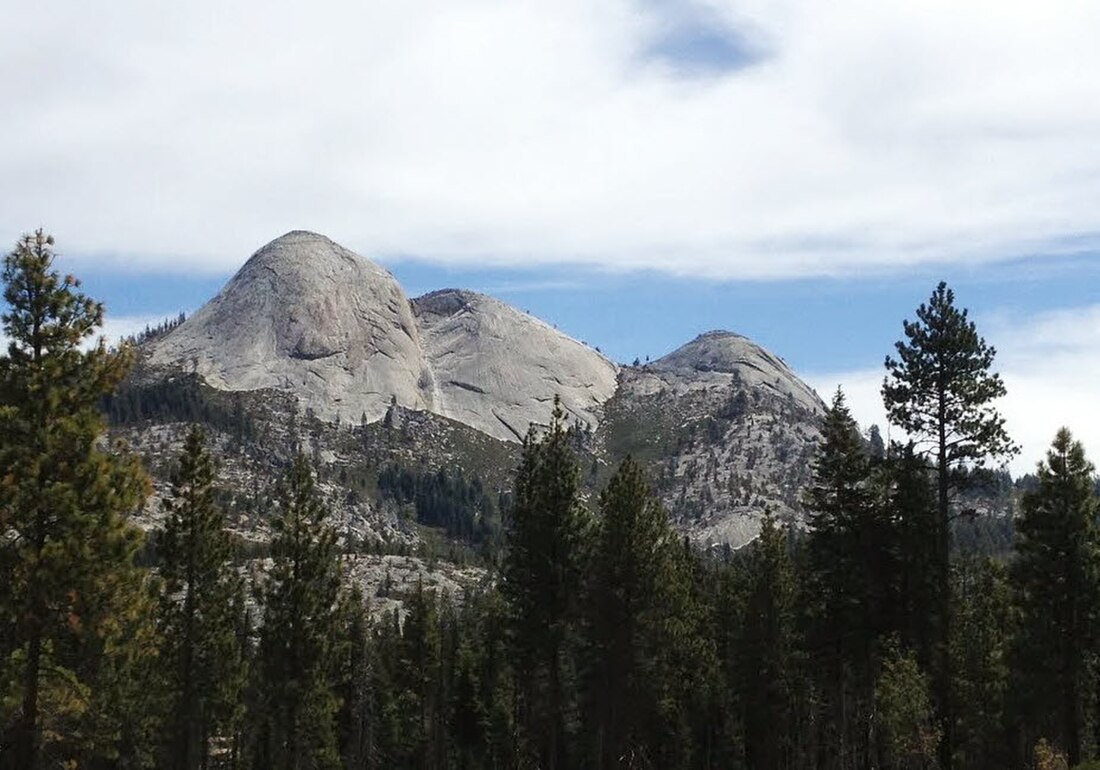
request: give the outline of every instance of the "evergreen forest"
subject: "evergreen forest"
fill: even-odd
[[[906,443],[865,439],[838,390],[824,415],[811,484],[804,494],[805,524],[766,517],[759,536],[745,548],[702,550],[673,530],[641,464],[627,458],[598,493],[590,495],[560,406],[548,428],[528,434],[506,504],[460,472],[424,474],[387,466],[377,475],[378,495],[416,508],[418,518],[454,537],[485,545],[486,580],[461,595],[440,594],[418,584],[397,611],[379,612],[350,582],[308,458],[299,456],[263,491],[273,529],[268,555],[245,569],[214,492],[219,466],[202,425],[212,419],[243,435],[252,429],[244,413],[209,413],[187,380],[138,400],[118,393],[135,357],[133,345],[97,342],[105,308],[54,267],[54,239],[40,231],[22,238],[3,262],[5,351],[0,357],[0,769],[347,770],[698,768],[761,770],[1046,770],[1100,767],[1100,539],[1095,469],[1068,427],[1058,430],[1008,525],[983,523],[971,507],[977,490],[1003,483],[1003,463],[1018,452],[995,405],[1005,392],[990,348],[945,283],[934,288],[885,360],[883,403]],[[105,441],[107,416],[123,422],[155,416],[171,404],[195,423],[182,450],[151,559],[144,534],[127,520],[151,492],[150,480],[137,458]],[[992,550],[965,547],[992,538],[1004,544]]]

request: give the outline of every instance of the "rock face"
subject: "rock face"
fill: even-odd
[[[235,466],[238,491],[249,488],[283,462],[271,436],[283,436],[284,450],[308,440],[328,479],[354,479],[346,488],[332,480],[331,500],[351,541],[366,538],[396,542],[416,537],[386,501],[362,499],[364,484],[383,466],[456,470],[494,490],[508,485],[520,442],[531,425],[548,423],[556,394],[570,419],[588,428],[576,437],[589,484],[597,491],[628,454],[642,463],[677,527],[703,547],[740,546],[757,536],[765,511],[796,527],[803,521],[802,498],[820,437],[821,400],[783,361],[739,333],[709,331],[649,365],[620,368],[596,351],[533,317],[489,296],[450,288],[410,300],[391,274],[322,236],[296,230],[259,249],[214,299],[179,327],[144,344],[142,373],[134,387],[156,389],[181,383],[180,372],[196,375],[193,387],[213,405],[209,411],[227,449],[251,441]],[[129,425],[130,442],[155,454],[175,425],[145,420]],[[237,522],[242,533],[264,528],[260,515],[242,503]],[[249,433],[236,420],[237,404],[256,428]],[[292,417],[308,407],[319,420]],[[153,395],[151,402],[172,404],[174,400]]]
[[[421,350],[417,326],[406,296],[391,274],[320,235],[295,230],[258,250],[215,298],[182,325],[154,343],[149,360],[152,365],[179,368],[199,374],[214,388],[229,390],[279,389],[295,393],[303,404],[321,415],[358,420],[363,413],[370,420],[381,419],[392,399],[409,408],[430,409],[431,376]]]
[[[677,526],[702,546],[742,546],[758,535],[765,510],[785,522],[802,522],[801,494],[810,479],[811,461],[820,438],[819,424],[825,405],[781,360],[741,335],[719,331],[704,334],[652,364],[622,370],[619,390],[605,408],[599,436],[613,456],[629,454],[646,461],[657,490]]]
[[[392,274],[320,235],[296,230],[277,239],[257,251],[215,298],[174,331],[152,343],[147,361],[151,366],[196,373],[216,389],[239,391],[269,388],[295,393],[302,405],[327,418],[341,417],[344,422],[381,420],[392,403],[449,417],[502,440],[520,441],[530,424],[549,422],[553,396],[558,393],[567,412],[594,427],[595,409],[615,392],[618,367],[597,352],[532,317],[490,297],[456,290],[437,291],[411,303]]]
[[[822,412],[825,407],[819,396],[794,373],[782,360],[742,335],[727,331],[716,330],[704,333],[692,341],[647,366],[644,370],[650,377],[637,380],[635,386],[643,389],[658,386],[703,387],[716,382],[726,383],[732,379],[749,387],[762,389],[778,396],[790,398],[801,407],[812,412]]]
[[[566,411],[578,420],[595,428],[597,422],[596,409],[616,392],[617,367],[600,354],[533,317],[486,295],[450,289],[429,294],[412,302],[425,349],[434,377],[433,408],[436,412],[503,439],[521,440],[531,423],[547,423],[554,396],[559,395]]]

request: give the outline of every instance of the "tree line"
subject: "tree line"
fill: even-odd
[[[53,269],[53,240],[40,231],[22,239],[4,261],[6,355],[0,358],[0,766],[7,768],[337,769],[384,768],[822,768],[1085,768],[1100,750],[1097,614],[1100,572],[1095,471],[1067,429],[1059,431],[1014,521],[1014,551],[1004,559],[964,555],[952,543],[972,485],[987,477],[986,467],[1016,451],[993,404],[1005,388],[992,369],[994,355],[945,285],[936,288],[886,362],[885,405],[908,441],[887,446],[864,440],[839,390],[825,414],[802,526],[765,517],[758,538],[740,550],[702,551],[674,532],[639,463],[627,458],[595,500],[587,500],[573,440],[557,403],[549,428],[526,437],[503,529],[501,554],[484,583],[456,597],[417,586],[398,610],[377,614],[349,581],[308,461],[301,456],[285,469],[272,494],[270,557],[249,572],[239,569],[214,490],[218,467],[198,427],[187,437],[163,512],[153,569],[134,563],[144,538],[126,520],[150,492],[148,477],[123,447],[105,447],[102,408],[128,371],[131,350],[87,344],[102,324],[103,308]],[[387,493],[467,527],[467,513],[437,505],[457,487],[471,503],[485,493],[457,476],[413,477],[386,475]]]

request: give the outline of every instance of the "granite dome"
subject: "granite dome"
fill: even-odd
[[[258,250],[215,297],[178,328],[151,344],[148,361],[153,367],[180,369],[200,375],[211,386],[226,390],[280,389],[294,393],[302,405],[327,418],[381,420],[391,403],[448,417],[505,440],[520,441],[531,424],[548,423],[554,394],[559,395],[568,414],[595,427],[595,409],[615,392],[618,368],[601,354],[535,318],[489,296],[449,289],[410,301],[392,274],[319,234],[294,230]]]

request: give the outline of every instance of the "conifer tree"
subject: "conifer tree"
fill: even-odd
[[[1019,708],[1028,746],[1040,737],[1049,739],[1066,752],[1071,766],[1081,762],[1096,678],[1095,659],[1097,608],[1100,597],[1100,549],[1096,520],[1098,506],[1094,488],[1094,466],[1087,460],[1081,443],[1074,440],[1068,429],[1060,429],[1045,460],[1038,465],[1038,488],[1024,496],[1022,515],[1017,523],[1017,557],[1011,568],[1018,618],[1015,652],[1017,678],[1014,689],[1023,697]]]
[[[281,509],[274,522],[271,546],[273,564],[261,590],[263,616],[257,665],[259,696],[255,766],[277,770],[327,770],[340,766],[336,718],[339,705],[332,679],[342,572],[336,548],[336,534],[325,521],[326,511],[317,494],[310,466],[302,455],[298,455],[278,496]]]
[[[951,636],[950,579],[949,567],[951,504],[953,493],[968,483],[990,458],[1007,458],[1017,452],[993,403],[1006,393],[1002,380],[991,369],[996,351],[979,336],[967,310],[956,308],[954,293],[943,281],[917,310],[917,321],[903,323],[905,340],[895,343],[897,358],[886,357],[887,376],[881,389],[889,420],[909,434],[928,458],[936,476],[937,506],[935,537],[939,554],[938,598],[940,623],[934,670],[935,689],[944,720],[943,764],[950,769],[953,739],[950,697],[951,681],[949,642]]]
[[[476,592],[467,598],[459,616],[462,636],[456,648],[455,681],[452,698],[453,730],[457,748],[455,765],[460,768],[503,768],[516,766],[513,712],[516,688],[510,660],[506,624],[506,610],[499,592],[494,588]]]
[[[873,694],[880,642],[893,631],[898,574],[896,533],[872,483],[872,468],[857,427],[848,409],[842,392],[838,390],[823,420],[821,443],[813,465],[814,477],[804,499],[810,515],[810,535],[808,541],[808,587],[811,647],[816,669],[823,675],[825,754],[834,754],[840,767],[846,767],[871,754]]]
[[[788,549],[788,539],[770,515],[765,518],[759,539],[753,543],[744,567],[744,597],[742,621],[733,662],[737,672],[735,678],[741,701],[745,761],[748,767],[760,770],[777,770],[798,767],[796,693],[799,688],[797,655],[800,645],[797,633],[797,585]]]
[[[893,646],[886,655],[877,682],[875,691],[876,713],[883,766],[900,770],[929,770],[935,767],[935,758],[943,735],[937,725],[928,680],[911,652]]]
[[[121,688],[107,688],[104,672],[130,671],[144,653],[128,643],[147,641],[140,633],[134,640],[125,638],[143,594],[144,579],[131,564],[141,536],[125,522],[125,515],[141,506],[149,484],[134,457],[104,452],[99,442],[104,428],[98,404],[122,379],[131,361],[128,349],[110,351],[103,342],[86,347],[103,323],[103,306],[79,292],[79,281],[54,270],[53,238],[40,231],[22,238],[3,262],[5,312],[0,317],[10,345],[0,360],[0,612],[6,643],[0,669],[8,691],[0,696],[0,730],[12,747],[4,763],[16,770],[29,770],[78,760],[79,756],[116,754],[120,727],[109,720],[126,709]]]
[[[440,622],[437,598],[433,593],[424,591],[423,584],[419,582],[407,605],[408,613],[402,626],[393,682],[404,728],[404,739],[390,758],[394,767],[433,768],[444,766],[440,753],[444,749],[436,732],[441,704],[439,700],[439,686],[441,674],[441,652]]]
[[[486,765],[489,754],[488,705],[483,697],[482,674],[478,659],[479,633],[484,630],[478,627],[476,618],[465,608],[456,616],[454,625],[450,630],[451,640],[447,646],[451,658],[447,667],[452,681],[447,706],[450,738],[448,750],[452,766],[463,769],[479,767]]]
[[[194,426],[186,438],[178,472],[172,480],[171,495],[165,502],[166,521],[157,542],[164,590],[158,615],[164,647],[162,654],[170,701],[166,730],[165,763],[178,770],[193,770],[207,765],[212,739],[232,735],[240,715],[244,665],[238,632],[238,606],[244,585],[231,564],[232,549],[223,513],[214,503],[215,463],[206,449],[204,433]]]
[[[372,622],[370,652],[371,662],[370,711],[374,718],[373,723],[368,725],[367,752],[370,758],[369,767],[376,768],[396,766],[395,757],[402,752],[405,744],[406,723],[403,714],[405,710],[396,682],[401,640],[400,611],[396,608]]]
[[[1006,571],[1000,563],[988,558],[969,557],[958,561],[953,567],[956,616],[952,640],[954,702],[959,704],[957,734],[957,765],[974,770],[997,770],[1014,765],[1017,758],[1009,750],[1010,743],[1006,726],[1006,698],[1008,690],[1011,601]]]
[[[900,445],[894,443],[883,471],[888,506],[898,538],[899,578],[895,625],[904,647],[914,651],[920,666],[927,672],[932,667],[941,634],[941,613],[947,602],[939,595],[943,587],[942,576],[949,566],[941,561],[948,555],[940,551],[935,537],[937,516],[934,490],[929,483],[929,471],[925,462],[914,450],[912,444]]]
[[[579,470],[564,421],[565,413],[556,397],[551,422],[546,434],[539,440],[534,431],[528,433],[515,483],[515,495],[506,542],[501,588],[509,609],[509,625],[518,686],[517,713],[523,751],[546,770],[569,766],[567,739],[575,705],[570,696],[574,660],[572,654],[580,618],[579,605],[589,519],[579,500]]]
[[[339,742],[344,770],[364,770],[369,767],[372,720],[370,695],[369,620],[361,592],[356,588],[343,593],[338,616],[338,642],[336,652],[336,679],[340,708],[338,716]]]
[[[619,767],[625,760],[641,766],[682,766],[690,755],[690,709],[683,684],[696,681],[698,661],[692,660],[693,648],[698,645],[698,614],[691,588],[692,577],[679,538],[672,531],[661,503],[650,494],[641,466],[628,457],[600,496],[600,518],[595,535],[587,601],[589,613],[586,725],[594,767]]]

